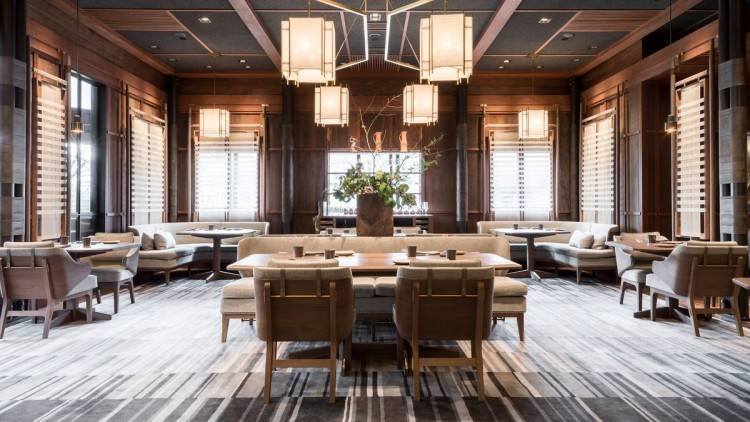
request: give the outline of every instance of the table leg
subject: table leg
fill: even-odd
[[[226,272],[221,270],[221,238],[213,238],[213,247],[212,268],[212,272],[206,280],[207,282],[220,280],[233,279],[237,279],[241,277],[237,274]]]
[[[64,309],[55,311],[56,314],[53,319],[51,326],[54,327],[62,324],[79,320],[86,320],[86,314],[85,310],[78,307],[78,303],[76,299],[72,299],[64,302]],[[92,308],[93,321],[103,321],[112,320],[112,315],[95,311],[95,308]]]
[[[547,272],[536,270],[535,265],[534,253],[535,253],[535,238],[530,236],[527,239],[527,268],[523,270],[509,273],[508,276],[518,278],[533,278],[538,280],[547,277],[553,277],[557,275]]]

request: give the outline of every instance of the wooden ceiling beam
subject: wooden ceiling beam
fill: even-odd
[[[281,58],[280,53],[262,24],[257,14],[247,0],[228,0],[245,25],[261,46],[277,69],[281,71]]]
[[[670,11],[668,7],[661,11],[628,34],[620,39],[604,50],[592,60],[586,63],[577,69],[575,75],[581,75],[588,72],[633,44],[640,41],[646,36],[669,22],[670,16]],[[701,2],[701,0],[677,0],[672,4],[671,11],[671,19],[673,20]]]
[[[522,0],[503,0],[493,15],[476,44],[473,53],[473,62],[475,66],[485,53],[521,3]]]

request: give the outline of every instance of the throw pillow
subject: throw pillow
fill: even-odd
[[[592,249],[603,249],[607,248],[605,243],[607,239],[607,235],[600,235],[592,234],[593,236],[593,240]]]
[[[154,240],[153,236],[146,233],[141,234],[141,250],[147,251],[155,249]]]
[[[170,232],[163,231],[159,231],[154,234],[154,244],[156,249],[161,250],[166,249],[170,249],[176,247],[176,241],[174,237]]]
[[[593,234],[580,231],[576,230],[572,235],[569,241],[569,245],[581,249],[591,249],[594,242],[594,238]]]

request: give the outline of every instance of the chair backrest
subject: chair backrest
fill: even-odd
[[[402,267],[397,271],[396,289],[396,323],[400,334],[405,338],[414,339],[413,327],[417,329],[416,340],[461,340],[486,339],[490,334],[494,279],[494,269],[490,267],[460,268],[426,268]]]
[[[253,270],[256,303],[257,337],[264,341],[327,341],[343,339],[351,334],[354,314],[354,303],[352,274],[350,268],[278,268],[260,267]]]
[[[478,259],[458,259],[454,260],[438,259],[433,258],[431,259],[411,259],[409,265],[411,267],[420,267],[422,268],[427,267],[436,268],[443,267],[441,268],[449,267],[453,268],[460,267],[458,268],[471,267],[482,267],[482,262]]]
[[[653,272],[678,295],[687,296],[691,294],[695,296],[731,296],[733,289],[732,278],[744,275],[748,250],[746,246],[731,246],[703,247],[680,245],[662,262],[653,262]]]
[[[647,241],[650,234],[656,236],[657,240],[666,240],[666,238],[657,231],[653,231],[651,232],[644,232],[640,233],[636,232],[623,232],[617,235],[613,236],[613,240],[618,241]]]
[[[274,268],[322,268],[339,267],[339,261],[335,259],[322,259],[319,257],[304,257],[306,258],[290,259],[272,259],[267,262],[267,267]]]
[[[97,232],[92,238],[97,241],[118,241],[124,243],[135,243],[141,240],[136,238],[135,234],[131,232],[121,233],[117,233]],[[130,253],[131,249],[120,249],[93,256],[89,258],[92,262],[110,262],[114,263],[123,261],[121,260]]]
[[[3,295],[13,299],[29,299],[52,298],[58,300],[63,299],[69,291],[90,274],[91,267],[87,264],[75,262],[63,248],[0,248],[0,257],[2,261],[4,281]]]
[[[24,242],[15,242],[7,241],[3,243],[3,248],[23,249],[34,248],[49,248],[54,247],[54,241],[50,240],[48,241]]]

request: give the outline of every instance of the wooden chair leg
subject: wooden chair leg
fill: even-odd
[[[737,335],[740,336],[744,336],[743,328],[739,305],[739,291],[736,291],[732,297],[732,303],[733,313],[735,318]],[[0,336],[1,339],[1,333]]]
[[[328,403],[335,403],[336,399],[337,357],[338,346],[337,342],[332,342],[330,346],[329,357],[329,375],[330,379],[329,386],[329,392]]]
[[[53,303],[46,303],[43,331],[43,339],[47,339],[49,334],[51,324],[53,316]]]
[[[135,303],[134,292],[134,282],[131,278],[127,284],[131,302],[131,304],[134,304]]]
[[[401,370],[404,368],[404,340],[397,331],[396,336],[396,356],[397,368]]]
[[[97,300],[97,304],[101,304],[101,292],[100,288],[96,288],[95,291],[96,298]]]
[[[169,285],[170,281],[170,279],[171,271],[167,270],[164,274],[165,282],[166,285]]]
[[[492,319],[493,326],[497,324],[497,320],[498,320],[497,316],[493,314]]]
[[[344,370],[345,374],[349,374],[352,367],[352,337],[350,333],[350,336],[344,340]]]
[[[521,342],[525,341],[524,326],[524,315],[523,313],[519,315],[518,315],[516,319],[517,319],[518,330],[519,334],[519,339]]]
[[[650,315],[650,320],[655,322],[656,318],[656,313],[658,297],[658,294],[652,291],[650,295],[651,296]]]
[[[119,282],[114,285],[113,293],[114,309],[114,314],[117,314],[119,311],[119,300],[120,286]]]
[[[414,400],[421,401],[421,364],[419,358],[419,347],[418,343],[412,345],[412,363],[413,395]]]
[[[623,304],[625,291],[626,290],[625,283],[621,278],[620,281],[620,287],[619,304],[621,305]]]
[[[698,316],[696,310],[694,298],[690,297],[688,300],[688,311],[690,320],[696,337],[700,337],[699,329],[698,324]]]
[[[274,350],[273,341],[267,339],[266,344],[266,361],[264,379],[264,399],[266,403],[270,403],[271,399],[271,379],[273,368],[273,361],[275,357]]]
[[[580,269],[576,269],[576,280],[577,284],[580,284],[582,279],[582,272]]]
[[[86,315],[86,319],[87,323],[89,323],[93,322],[93,308],[92,304],[93,300],[93,293],[90,293],[85,296]]]
[[[484,373],[483,368],[482,345],[482,341],[479,339],[478,344],[474,345],[475,353],[473,353],[473,357],[475,361],[475,370],[476,374],[477,386],[478,398],[484,402],[485,398]]]
[[[221,337],[221,343],[226,343],[228,331],[229,321],[229,317],[222,315]]]
[[[643,289],[644,285],[641,283],[637,283],[636,286],[636,291],[637,299],[636,297],[637,305],[637,310],[638,312],[642,311],[642,299]]]
[[[7,321],[8,300],[2,300],[2,306],[0,309],[0,339],[2,339],[4,335],[4,331],[6,327]]]

